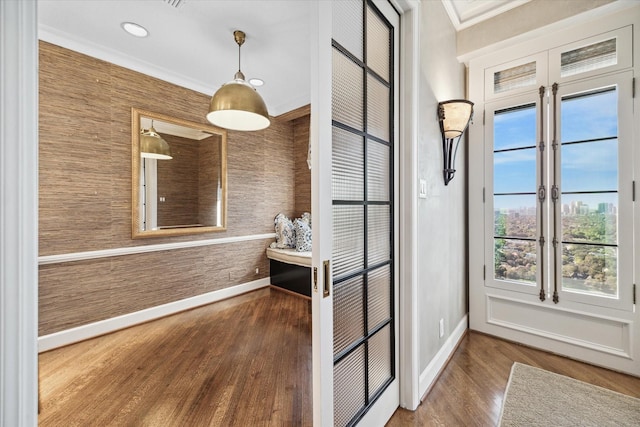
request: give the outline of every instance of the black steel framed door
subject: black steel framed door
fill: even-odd
[[[356,425],[396,378],[396,353],[394,283],[394,113],[394,27],[373,1],[334,2],[332,44],[332,185],[333,247],[332,251],[333,313],[334,426]]]

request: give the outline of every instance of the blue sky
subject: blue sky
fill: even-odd
[[[561,149],[562,191],[598,191],[617,190],[617,166],[618,160],[617,139],[571,145],[564,145]],[[608,137],[617,135],[617,91],[610,91],[563,101],[561,105],[561,122],[559,130],[562,142],[567,142]],[[494,153],[494,193],[521,192],[537,192],[536,172],[540,168],[536,164],[537,148],[531,148],[499,153]],[[494,150],[532,146],[537,144],[537,128],[535,104],[526,108],[497,114],[494,117]],[[534,206],[536,201],[534,196],[510,196],[497,199],[495,208],[518,208],[524,206]],[[597,202],[614,202],[617,197],[613,195],[567,195],[563,197],[562,203],[568,203],[572,200],[581,200],[595,209]],[[551,149],[550,140],[547,144],[547,150]]]

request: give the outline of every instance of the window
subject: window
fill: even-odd
[[[585,93],[563,96],[561,103],[561,169],[562,184],[560,198],[562,237],[562,286],[564,290],[613,297],[618,297],[617,263],[618,185],[618,94],[616,86]]]
[[[631,187],[631,172],[632,166],[631,113],[630,72],[541,88],[537,92],[512,97],[486,104],[487,123],[485,127],[490,169],[488,186],[491,196],[485,208],[487,230],[491,230],[491,239],[486,241],[486,267],[492,265],[489,286],[537,295],[541,299],[589,302],[598,305],[631,307],[621,294],[621,274],[630,278],[633,261],[621,258],[622,253],[631,254],[633,249],[630,233],[621,236],[618,231],[622,222],[632,229],[632,207],[630,197],[621,198],[623,187]]]
[[[536,285],[537,254],[536,239],[537,234],[536,199],[536,110],[535,103],[495,111],[494,120],[493,174],[494,236],[494,269],[496,278],[514,280]]]
[[[566,77],[590,71],[613,66],[617,64],[616,38],[612,38],[608,40],[565,52],[561,53],[561,77]]]
[[[528,63],[518,66],[494,72],[494,93],[498,94],[504,92],[519,88],[530,86],[535,86],[536,82],[536,62],[533,61]]]
[[[631,309],[630,285],[633,266],[632,232],[620,233],[621,229],[633,230],[633,207],[630,198],[633,171],[631,72],[622,70],[631,66],[631,27],[619,29],[485,69],[485,187],[491,197],[485,199],[485,274],[487,286],[539,296],[540,301],[571,301],[611,307]]]
[[[567,44],[550,50],[549,55],[549,82],[567,83],[568,82],[622,70],[632,67],[632,29],[630,25],[616,30],[607,32],[599,35]]]

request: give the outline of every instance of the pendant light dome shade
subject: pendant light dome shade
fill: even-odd
[[[270,124],[268,112],[266,105],[263,100],[254,88],[243,79],[238,78],[223,85],[212,97],[210,104],[209,112],[206,117],[208,121],[217,126],[228,129],[242,131],[253,131],[267,128]]]
[[[163,160],[168,160],[173,158],[171,154],[170,146],[156,131],[152,125],[149,130],[144,130],[141,132],[140,143],[140,149],[141,157]]]
[[[238,69],[233,80],[220,87],[212,97],[208,113],[206,117],[209,122],[219,127],[232,130],[245,131],[253,131],[265,129],[270,125],[269,114],[265,103],[254,87],[245,81],[245,77],[240,68],[240,48],[245,40],[245,33],[238,30],[234,32],[234,38],[238,46]]]

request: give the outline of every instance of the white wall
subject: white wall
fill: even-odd
[[[419,100],[418,115],[418,177],[427,180],[427,199],[418,199],[417,233],[419,344],[420,373],[424,371],[447,342],[453,331],[465,317],[467,292],[466,283],[465,201],[466,195],[466,182],[464,142],[462,140],[455,166],[457,170],[454,178],[448,186],[444,185],[442,170],[443,155],[437,113],[438,101],[465,97],[465,74],[464,65],[458,63],[456,56],[456,33],[441,2],[437,1],[425,1],[421,5]],[[440,339],[438,321],[444,318],[445,334]]]

